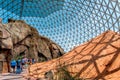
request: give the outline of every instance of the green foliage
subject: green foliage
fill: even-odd
[[[56,76],[55,80],[75,80],[73,78],[65,68],[60,68],[57,73]]]
[[[13,59],[18,60],[23,58],[23,56],[17,56]]]
[[[21,55],[14,54],[12,58],[12,59],[16,60],[21,59],[24,57]]]
[[[73,77],[67,69],[66,67],[60,67],[62,68],[58,69],[57,73],[55,75],[54,80],[85,80],[85,79],[74,77]]]

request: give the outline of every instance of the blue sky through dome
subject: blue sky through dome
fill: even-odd
[[[119,0],[114,1],[106,0],[51,0],[40,0],[44,2],[40,3],[39,0],[36,0],[32,2],[29,1],[31,0],[24,0],[30,2],[24,2],[24,6],[22,6],[22,0],[13,0],[13,2],[10,1],[12,0],[0,0],[0,3],[3,5],[0,5],[0,14],[2,19],[3,17],[3,22],[6,23],[8,18],[20,19],[24,20],[29,24],[37,28],[40,34],[48,37],[63,47],[66,52],[73,48],[73,47],[83,43],[83,42],[87,41],[96,36],[109,29],[114,31],[118,32],[118,28],[120,25],[120,5]],[[10,3],[9,4],[9,5],[6,4]],[[23,8],[23,9],[20,8],[24,7]],[[22,14],[21,12],[22,10]]]

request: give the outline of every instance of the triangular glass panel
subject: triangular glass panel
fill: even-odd
[[[115,8],[116,4],[116,2],[112,2],[111,5],[112,3],[112,8]]]

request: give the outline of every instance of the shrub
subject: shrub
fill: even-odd
[[[67,69],[66,67],[62,67],[58,69],[54,76],[54,80],[85,80],[85,79],[74,77],[73,77]]]

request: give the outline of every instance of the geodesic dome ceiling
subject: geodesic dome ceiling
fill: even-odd
[[[76,46],[86,41],[87,41],[96,36],[107,30],[112,30],[116,32],[119,32],[120,28],[120,0],[0,0],[0,16],[3,20],[3,23],[6,23],[8,19],[9,18],[25,20],[26,22],[34,27],[36,27],[40,33],[40,34],[48,37],[60,45],[66,51],[68,51],[75,46]]]

